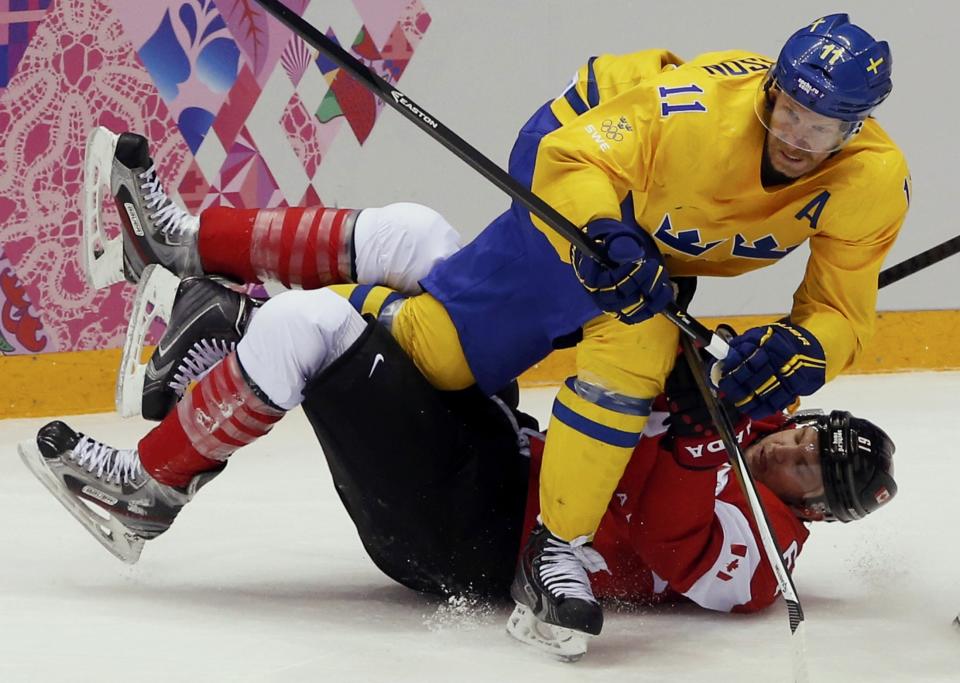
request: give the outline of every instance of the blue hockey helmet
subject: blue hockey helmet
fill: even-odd
[[[860,27],[850,22],[847,14],[834,14],[820,18],[796,32],[786,41],[770,74],[780,88],[802,105],[818,114],[847,121],[863,121],[892,91],[892,57],[887,41],[877,41]]]
[[[771,130],[770,117],[775,97],[783,92],[807,111],[835,122],[840,136],[835,144],[827,145],[822,141],[806,146],[790,139],[785,141],[812,151],[830,151],[837,149],[859,130],[863,122],[891,91],[892,54],[886,41],[878,41],[861,28],[850,22],[847,14],[833,14],[818,19],[793,34],[785,43],[776,62],[761,85],[757,111],[765,127]]]

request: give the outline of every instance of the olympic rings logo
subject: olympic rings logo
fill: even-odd
[[[602,124],[601,129],[606,138],[615,142],[621,142],[624,138],[624,131],[631,131],[633,130],[627,121],[625,117],[620,117],[619,121],[615,122],[611,119],[605,120]]]

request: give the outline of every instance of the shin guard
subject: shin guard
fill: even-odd
[[[583,536],[592,537],[598,527],[612,495],[638,442],[650,411],[650,401],[631,399],[632,405],[615,404],[603,397],[582,397],[575,389],[575,378],[569,378],[555,400],[546,440],[540,479],[541,518],[548,529],[564,541]]]
[[[172,486],[185,486],[197,474],[220,466],[233,452],[270,431],[285,412],[270,403],[246,376],[233,351],[196,384],[161,422],[139,442],[138,449],[143,467],[159,482]]]
[[[221,274],[244,282],[261,282],[274,279],[289,287],[314,289],[331,284],[354,282],[353,233],[359,210],[318,207],[298,207],[267,209],[238,209],[227,207],[213,207],[203,212],[200,217],[199,250],[204,272]]]

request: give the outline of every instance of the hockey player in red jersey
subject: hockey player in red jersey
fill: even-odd
[[[372,284],[286,292],[263,304],[209,279],[189,277],[176,284],[168,328],[143,375],[143,414],[162,421],[132,449],[116,449],[54,421],[20,449],[32,471],[99,541],[124,561],[136,562],[145,541],[165,532],[200,487],[222,472],[231,453],[267,433],[286,411],[302,403],[319,438],[341,496],[373,561],[390,577],[418,591],[504,595],[512,579],[522,535],[536,527],[538,475],[542,442],[529,418],[473,387],[452,393],[432,386],[389,331],[391,308],[404,300],[397,290]],[[775,582],[750,528],[746,503],[730,479],[715,437],[703,429],[704,411],[694,399],[680,364],[667,384],[671,418],[666,431],[663,410],[655,412],[610,502],[593,545],[577,547],[573,569],[602,596],[658,601],[682,594],[709,609],[755,610],[773,601]],[[156,240],[168,223],[124,241],[127,275],[149,291],[160,260],[188,275],[198,262],[207,270],[217,257],[232,259],[230,272],[301,273],[287,284],[316,287],[335,270],[354,279],[411,280],[407,291],[415,291],[416,275],[456,248],[447,224],[436,218],[434,230],[405,232],[396,207],[344,214],[339,210],[220,211],[250,228],[247,236],[197,248]],[[806,537],[802,519],[857,519],[893,496],[891,441],[871,423],[838,413],[788,425],[779,417],[755,423],[740,422],[748,457],[775,530],[791,564]],[[118,137],[117,149],[139,158],[116,170],[118,204],[144,224],[152,217],[170,222],[172,204],[149,207],[148,195],[160,202],[142,137]],[[377,258],[377,240],[390,240],[408,247]],[[358,415],[381,415],[379,429],[370,429]],[[431,256],[412,263],[404,254]],[[423,207],[401,207],[401,211],[427,212]],[[599,570],[588,580],[584,566]],[[90,513],[91,503],[109,515]],[[303,253],[291,249],[300,239]]]
[[[320,441],[338,491],[372,560],[391,578],[415,590],[446,595],[466,592],[506,598],[523,536],[537,531],[539,469],[544,440],[532,419],[517,410],[514,397],[487,397],[475,387],[448,393],[432,387],[379,321],[366,320],[333,294],[325,325],[343,316],[357,325],[336,324],[330,331],[343,334],[343,350],[330,352],[302,392],[302,403]],[[685,363],[677,363],[603,518],[592,545],[581,548],[583,565],[596,571],[589,578],[596,596],[644,603],[687,598],[710,610],[755,611],[775,601],[777,584],[753,530],[749,507],[733,477]],[[284,413],[267,398],[239,385],[246,377],[232,354],[215,366],[136,449],[118,450],[53,421],[20,449],[31,470],[105,546],[127,561],[137,561],[144,541],[166,531],[197,489],[222,471],[228,456],[264,424],[268,427]],[[877,425],[839,410],[828,414],[775,415],[759,421],[741,417],[737,430],[773,530],[791,570],[809,534],[805,522],[858,520],[889,501],[896,493],[892,463],[893,443]],[[193,277],[182,282],[165,342],[181,356],[165,358],[175,366],[184,363],[186,350],[210,336],[270,338],[273,328],[255,325],[261,311],[247,297],[210,280]],[[217,403],[231,403],[235,391],[248,392],[234,416],[205,435],[219,450],[204,464],[197,451],[169,436],[180,407],[193,403],[193,412],[215,417]],[[550,644],[544,649],[572,660],[584,653]],[[80,507],[98,505],[104,512],[88,523]],[[358,414],[379,416],[376,430],[355,419]]]

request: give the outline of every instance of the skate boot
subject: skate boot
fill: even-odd
[[[146,138],[132,133],[115,134],[106,128],[98,127],[88,136],[84,170],[84,242],[85,264],[89,282],[96,289],[124,280],[137,283],[147,264],[159,263],[180,277],[203,275],[196,243],[200,219],[191,215],[166,195],[157,177]],[[107,188],[114,199],[122,225],[121,235],[109,240],[103,228],[101,200]]]
[[[116,390],[116,410],[123,417],[141,415],[147,419],[160,421],[172,409],[191,383],[199,379],[215,364],[231,352],[242,337],[255,309],[261,305],[256,300],[207,278],[191,278],[181,281],[160,266],[150,265],[145,269],[134,301],[124,346]],[[166,322],[166,330],[148,362],[142,362],[145,336],[156,318]]]
[[[586,543],[586,536],[568,543],[556,537],[542,524],[537,524],[521,554],[510,593],[517,605],[507,624],[508,633],[519,640],[552,654],[565,661],[577,661],[586,653],[588,637],[600,633],[603,621],[602,610],[593,595],[587,571],[608,570],[602,556]]]
[[[235,349],[248,325],[252,312],[260,304],[247,296],[205,278],[190,278],[181,282],[175,296],[167,329],[146,366],[143,384],[141,413],[144,418],[159,421],[172,409],[191,383],[198,380],[212,367]]]
[[[159,483],[143,470],[136,449],[118,450],[74,431],[63,422],[54,421],[41,428],[35,440],[23,442],[18,446],[21,458],[30,470],[67,509],[100,543],[121,560],[131,564],[138,560],[145,541],[154,538],[168,529],[183,506],[192,499],[196,491],[222,471],[222,467],[197,475],[186,488],[180,489]]]

